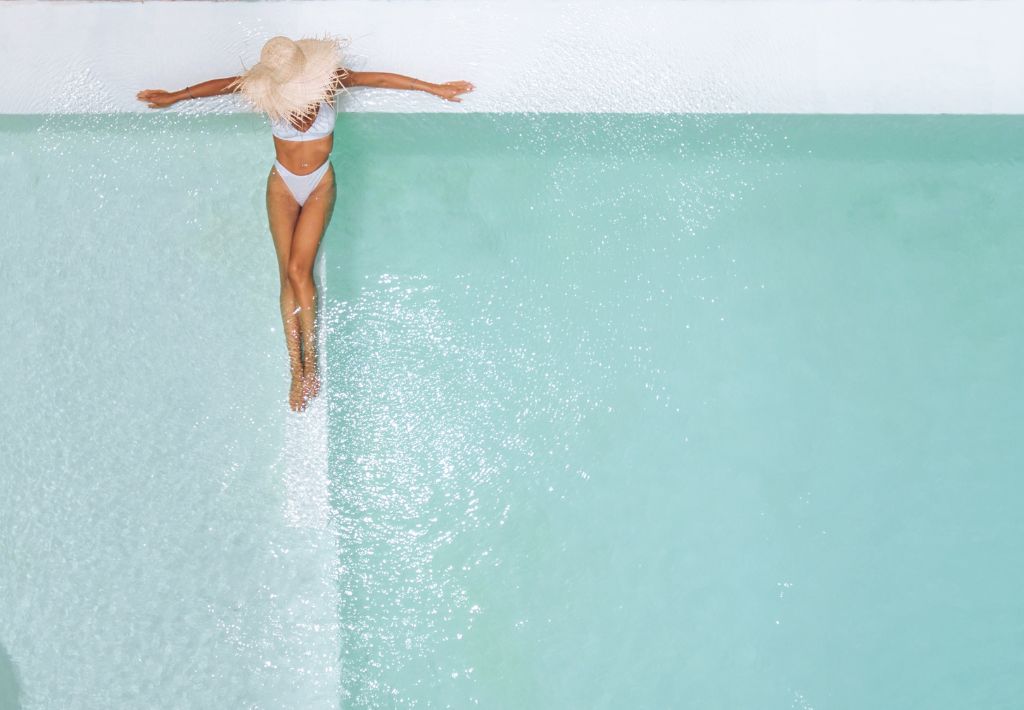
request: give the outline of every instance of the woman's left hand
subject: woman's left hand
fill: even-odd
[[[463,101],[457,95],[473,91],[474,87],[472,83],[460,80],[458,81],[451,81],[436,85],[433,91],[434,94],[446,100],[457,102]]]

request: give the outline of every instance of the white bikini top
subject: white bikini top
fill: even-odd
[[[271,122],[273,135],[286,141],[308,141],[322,138],[331,134],[334,129],[336,118],[336,112],[332,103],[321,101],[315,120],[309,129],[304,132],[298,130],[285,119]]]

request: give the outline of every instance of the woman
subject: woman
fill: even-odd
[[[269,225],[278,258],[281,287],[280,302],[292,378],[289,399],[291,410],[301,412],[320,389],[316,341],[316,288],[311,271],[323,234],[333,213],[336,191],[333,166],[329,158],[333,146],[334,100],[337,92],[352,86],[363,86],[426,91],[449,101],[461,102],[459,95],[473,90],[473,85],[465,80],[433,84],[400,74],[377,72],[353,72],[342,66],[341,40],[331,37],[293,40],[279,35],[268,40],[261,50],[260,62],[238,76],[210,80],[173,93],[161,90],[141,90],[136,97],[152,108],[166,107],[185,99],[240,92],[256,110],[269,115],[277,158],[267,178],[266,197]]]

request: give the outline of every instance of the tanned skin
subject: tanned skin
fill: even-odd
[[[266,203],[269,225],[278,260],[280,283],[280,304],[291,374],[289,405],[293,411],[302,411],[319,392],[320,380],[316,347],[316,290],[312,269],[323,236],[332,217],[336,194],[334,167],[329,165],[328,171],[301,207],[273,166],[266,182]],[[386,72],[354,72],[340,67],[336,72],[342,86],[424,91],[448,101],[461,102],[460,95],[475,90],[472,83],[462,80],[435,84],[399,74]],[[274,137],[277,161],[294,174],[308,174],[324,163],[330,156],[333,146],[333,134],[310,141],[287,141]],[[164,108],[184,100],[227,94],[238,90],[227,88],[239,78],[233,76],[205,81],[174,92],[152,89],[139,90],[136,97],[152,108]],[[291,124],[299,131],[307,131],[316,118],[314,105],[310,116]]]

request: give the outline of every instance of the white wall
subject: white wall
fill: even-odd
[[[467,78],[477,89],[458,105],[423,93],[360,88],[341,105],[353,111],[631,111],[905,113],[1024,113],[1024,41],[1024,2],[979,0],[419,0],[305,0],[293,2],[0,2],[0,44],[4,61],[0,69],[0,113],[150,111],[133,97],[139,88],[180,88],[206,79],[232,75],[258,60],[260,45],[275,33],[296,36],[327,31],[352,37],[352,69],[393,71],[437,82]],[[249,110],[237,96],[202,100],[202,110]]]

